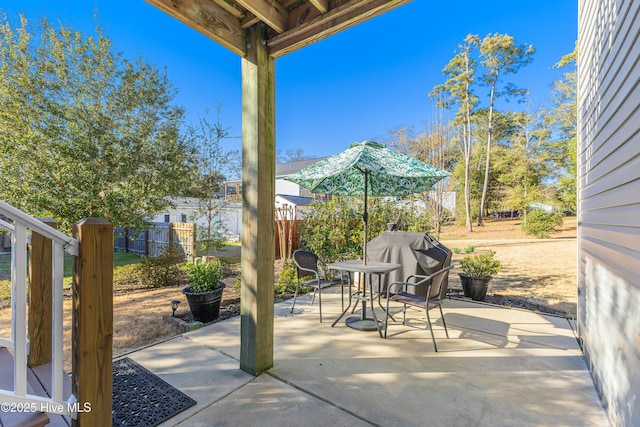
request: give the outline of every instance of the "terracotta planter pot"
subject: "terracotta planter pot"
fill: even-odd
[[[208,323],[216,320],[219,316],[221,300],[223,291],[226,286],[225,284],[221,283],[219,288],[205,292],[191,292],[189,287],[183,288],[183,293],[186,297],[194,320],[204,323]]]
[[[483,301],[485,297],[491,277],[490,276],[478,277],[474,277],[459,273],[464,294],[464,296],[476,301]]]

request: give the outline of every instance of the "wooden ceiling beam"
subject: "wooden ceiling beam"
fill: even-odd
[[[282,33],[286,31],[288,27],[288,15],[286,10],[275,0],[236,0],[236,3],[245,8],[259,19],[278,33]]]
[[[328,5],[328,0],[309,0],[309,1],[319,12],[323,14],[327,12],[329,8]]]
[[[241,10],[237,8],[234,4],[232,4],[226,0],[212,0],[221,7],[226,10],[230,13],[235,17],[239,19],[243,19],[245,15],[245,13]]]
[[[351,0],[339,2],[340,5],[319,16],[315,13],[309,13],[308,9],[297,19],[296,26],[292,26],[290,30],[270,38],[268,44],[271,56],[280,57],[347,29],[399,6],[410,2],[412,0]],[[295,9],[289,12],[292,17],[297,15]],[[299,7],[303,8],[308,7],[309,3],[304,3]]]
[[[260,19],[248,11],[246,15],[240,22],[240,26],[244,29],[248,28],[257,23],[260,22]]]
[[[246,32],[240,25],[239,19],[220,5],[209,0],[146,0],[147,2],[224,46],[239,55],[246,56]]]

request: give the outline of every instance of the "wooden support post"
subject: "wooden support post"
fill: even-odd
[[[246,55],[242,60],[242,96],[243,194],[242,278],[241,293],[241,341],[240,368],[254,376],[273,366],[274,269],[275,251],[274,247],[275,171],[275,74],[274,59],[269,56],[267,45],[267,27],[259,22],[248,30]]]
[[[79,412],[77,419],[73,421],[73,426],[112,426],[112,350],[113,328],[113,226],[107,220],[95,218],[86,218],[75,224],[73,229],[74,237],[80,241],[80,255],[74,259],[72,330],[72,392],[77,398],[81,408],[86,404],[91,404],[91,412]]]
[[[30,350],[28,358],[28,363],[31,368],[51,362],[52,356],[52,240],[33,231],[31,242],[31,248],[29,262],[29,298],[28,331],[30,343]],[[57,228],[57,222],[50,218],[42,218],[41,221],[53,228]]]

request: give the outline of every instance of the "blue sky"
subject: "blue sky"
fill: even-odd
[[[549,68],[564,55],[572,51],[577,37],[577,0],[544,0],[528,1],[506,0],[453,0],[449,1],[415,0],[410,3],[346,31],[276,60],[276,142],[279,150],[302,148],[305,155],[314,157],[334,154],[348,147],[351,142],[384,137],[393,129],[408,125],[418,132],[431,120],[434,105],[427,96],[434,86],[443,82],[442,68],[453,57],[457,45],[469,34],[509,33],[520,43],[532,44],[536,50],[533,62],[507,80],[531,91],[529,109],[549,104],[549,90],[553,80],[559,78],[560,72]],[[100,23],[117,48],[127,56],[140,55],[148,62],[166,68],[179,93],[175,101],[187,108],[189,121],[193,121],[220,102],[224,104],[221,116],[223,125],[230,127],[232,134],[241,135],[241,90],[240,57],[141,0],[122,2],[110,0],[0,0],[0,7],[13,22],[20,12],[32,21],[44,17],[57,19],[84,32],[92,32],[94,11],[98,10]],[[225,142],[227,148],[240,149],[240,139]],[[485,90],[481,88],[477,92],[485,102]],[[507,106],[516,109],[525,107],[512,103]]]

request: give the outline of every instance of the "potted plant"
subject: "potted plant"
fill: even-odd
[[[485,253],[473,256],[465,256],[461,261],[461,268],[464,273],[459,273],[465,297],[469,297],[476,301],[483,301],[486,295],[489,283],[493,275],[497,274],[501,269],[502,265],[500,261],[495,259],[495,251],[490,251]]]
[[[187,264],[188,278],[188,286],[182,290],[185,295],[194,319],[204,323],[208,323],[218,318],[220,309],[220,305],[223,291],[226,286],[222,281],[222,266],[219,260],[215,259],[206,262],[197,261]]]

